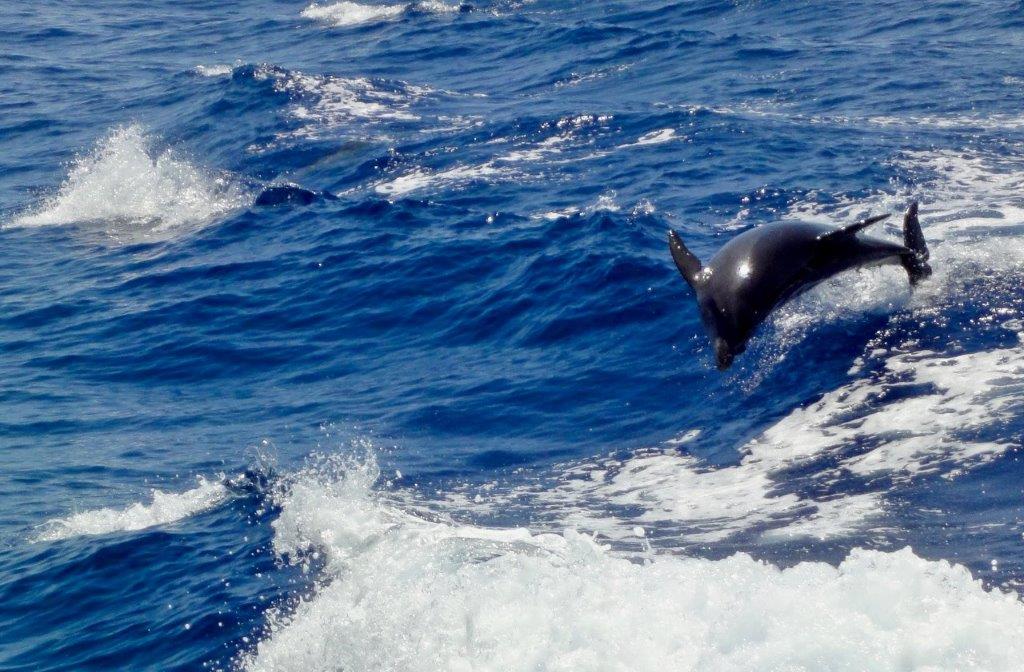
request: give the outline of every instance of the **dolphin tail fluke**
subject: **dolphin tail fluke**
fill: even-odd
[[[918,216],[918,203],[915,201],[910,204],[904,218],[904,246],[909,250],[901,259],[901,263],[908,274],[911,284],[915,285],[920,281],[930,276],[932,271],[927,261],[930,255],[922,231]]]
[[[693,289],[697,290],[697,278],[702,269],[701,261],[688,250],[682,240],[675,231],[669,230],[669,245],[672,257],[680,273],[687,282]]]

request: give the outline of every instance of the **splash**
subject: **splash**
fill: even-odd
[[[462,6],[444,3],[439,0],[425,0],[405,5],[366,5],[344,0],[343,1],[324,5],[313,3],[300,12],[302,17],[337,27],[347,27],[370,23],[377,23],[396,19],[409,11],[436,14],[446,14],[460,12]]]
[[[1024,219],[1024,174],[1003,159],[979,153],[939,151],[901,154],[895,161],[915,186],[861,199],[802,200],[791,205],[789,219],[851,221],[870,213],[898,211],[919,192],[926,195],[922,217],[932,251],[933,277],[911,293],[901,268],[887,268],[845,273],[780,309],[759,337],[764,346],[754,355],[752,377],[764,376],[813,330],[829,324],[863,320],[865,313],[893,316],[885,332],[906,332],[905,337],[877,337],[851,365],[849,381],[789,414],[736,448],[741,460],[733,466],[714,467],[673,444],[638,453],[627,459],[600,458],[566,465],[510,486],[500,483],[457,489],[448,495],[448,506],[484,517],[510,510],[521,511],[544,524],[565,522],[623,544],[636,539],[635,528],[646,526],[693,544],[747,538],[762,541],[800,537],[830,539],[886,530],[888,496],[898,487],[935,478],[954,479],[1020,448],[1020,439],[998,431],[1023,413],[1021,377],[1024,373],[1024,328],[1016,296],[984,286],[987,277],[1024,278],[1024,244],[1017,232]],[[998,328],[1018,335],[1018,344],[971,352],[929,350],[914,341],[916,324],[932,322],[974,301],[981,292],[990,313],[965,329]],[[724,435],[746,434],[750,429],[725,427]],[[554,217],[575,214],[571,209],[548,214]]]
[[[1017,441],[986,437],[982,430],[1007,423],[1024,411],[1024,384],[1014,382],[1024,377],[1024,346],[951,356],[930,352],[894,355],[876,374],[853,380],[805,407],[798,408],[738,449],[743,458],[734,466],[714,468],[673,446],[641,452],[625,460],[603,458],[560,467],[553,478],[538,477],[505,489],[499,484],[455,490],[447,496],[447,508],[483,516],[511,510],[529,511],[531,518],[546,526],[566,523],[616,542],[629,542],[640,525],[668,534],[671,542],[712,543],[747,534],[765,540],[800,537],[839,538],[862,532],[869,525],[875,533],[885,530],[886,495],[891,489],[928,477],[956,478],[1019,447]],[[871,448],[850,454],[851,445]],[[853,483],[858,494],[842,494]]]
[[[140,229],[149,233],[164,231],[184,225],[206,222],[247,205],[252,196],[230,176],[209,171],[190,162],[172,149],[159,150],[141,126],[135,124],[116,129],[99,142],[91,153],[76,160],[56,194],[42,203],[33,211],[16,218],[10,225],[27,227],[86,222],[105,222],[114,233]]]
[[[233,66],[225,64],[205,65],[200,64],[194,67],[192,71],[201,76],[213,78],[229,76],[233,73],[234,69]]]
[[[311,4],[301,12],[301,17],[330,24],[339,27],[351,26],[366,23],[383,21],[395,18],[402,14],[405,9],[405,5],[364,5],[353,2],[344,1],[326,5]]]
[[[332,669],[419,671],[452,670],[681,670],[850,669],[1015,670],[1024,648],[1016,634],[1024,627],[1024,605],[1014,596],[987,590],[961,566],[923,560],[908,549],[893,553],[855,550],[838,566],[808,562],[783,570],[741,554],[719,561],[656,554],[639,563],[616,555],[590,537],[570,530],[540,535],[525,529],[492,529],[418,517],[406,512],[373,487],[376,465],[355,466],[337,479],[305,475],[281,496],[282,515],[275,523],[275,550],[283,560],[300,563],[314,554],[324,563],[319,590],[288,610],[270,610],[264,638],[239,661],[251,672]]]
[[[123,509],[105,508],[78,513],[67,517],[49,521],[43,525],[43,530],[34,541],[52,541],[79,536],[107,534],[118,532],[136,531],[156,526],[170,524],[214,507],[226,499],[229,491],[221,481],[209,481],[199,477],[197,487],[180,493],[169,493],[153,489],[150,504],[135,503]]]

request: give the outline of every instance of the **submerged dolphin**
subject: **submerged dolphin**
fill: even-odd
[[[669,230],[669,245],[673,259],[683,277],[694,290],[704,324],[714,347],[718,370],[728,369],[736,355],[744,352],[748,340],[773,309],[830,277],[852,268],[899,263],[907,272],[912,286],[932,273],[927,261],[929,254],[918,219],[918,207],[915,201],[909,206],[904,219],[904,245],[857,235],[861,230],[888,217],[884,215],[872,217],[839,229],[814,224],[780,222],[748,230],[726,243],[705,266],[688,250],[676,232]]]
[[[318,200],[337,200],[336,196],[327,191],[315,192],[294,184],[287,183],[265,187],[255,199],[254,206],[275,206],[285,204],[291,204],[308,205]]]

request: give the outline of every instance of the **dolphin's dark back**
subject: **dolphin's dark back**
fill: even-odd
[[[849,269],[887,263],[903,264],[913,284],[928,275],[927,250],[917,217],[917,209],[914,203],[907,212],[904,224],[906,246],[857,234],[886,216],[875,217],[841,228],[798,222],[779,222],[751,229],[733,238],[720,249],[705,266],[689,251],[674,232],[670,232],[670,248],[679,271],[695,291],[702,318],[714,346],[719,368],[727,368],[735,355],[744,351],[748,340],[773,309],[824,280]]]
[[[713,256],[703,272],[707,280],[702,287],[703,299],[715,305],[716,332],[731,342],[746,340],[757,325],[765,319],[772,309],[803,289],[820,253],[819,235],[827,232],[828,228],[805,224],[775,223],[749,230],[732,239]]]

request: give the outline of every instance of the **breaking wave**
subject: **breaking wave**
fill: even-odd
[[[238,662],[251,671],[328,669],[389,670],[759,670],[772,669],[813,670],[827,660],[830,669],[1012,670],[1024,652],[1017,634],[1024,626],[1024,606],[1015,596],[987,590],[962,566],[919,558],[908,548],[895,553],[855,550],[838,566],[809,561],[784,570],[740,554],[718,561],[648,553],[638,558],[622,557],[593,538],[570,529],[545,535],[522,529],[492,529],[411,515],[374,486],[380,473],[372,460],[326,475],[308,471],[281,495],[282,514],[274,524],[276,554],[288,562],[321,566],[317,591],[289,607],[270,610],[263,639]]]
[[[103,222],[115,232],[126,232],[133,229],[148,233],[164,231],[186,224],[205,222],[251,203],[251,194],[230,175],[209,170],[192,163],[175,150],[168,148],[160,149],[140,125],[133,124],[115,129],[96,145],[92,152],[75,160],[57,193],[32,210],[14,219],[9,225],[27,227],[86,222]]]
[[[123,509],[105,508],[78,513],[67,517],[51,520],[43,525],[43,531],[36,537],[35,541],[53,541],[72,537],[134,531],[175,522],[214,507],[226,499],[229,489],[221,482],[199,478],[197,487],[180,493],[169,493],[153,489],[150,504],[135,503]]]
[[[322,5],[315,3],[308,6],[301,13],[301,17],[339,27],[344,27],[391,20],[398,18],[409,10],[438,14],[460,12],[460,5],[451,5],[435,0],[396,5],[366,5],[344,0],[336,3]]]

